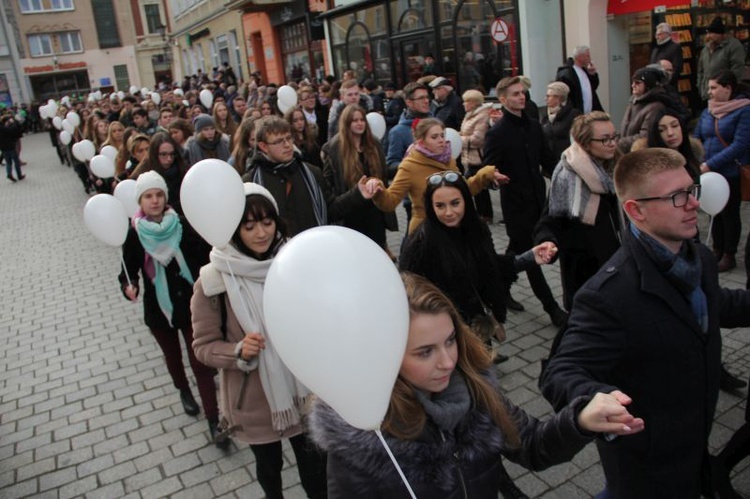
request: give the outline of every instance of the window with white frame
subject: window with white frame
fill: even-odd
[[[22,13],[27,13],[40,12],[44,10],[43,3],[42,5],[42,0],[19,0],[20,9]]]
[[[209,43],[209,47],[211,63],[212,67],[218,67],[220,64],[218,54],[216,47],[216,42],[212,39]]]
[[[190,60],[187,49],[183,49],[182,52],[182,60],[184,72],[185,75],[189,76],[193,74],[192,70],[191,72]]]
[[[73,0],[51,0],[51,10],[74,10]]]
[[[32,57],[37,57],[51,55],[53,54],[51,38],[49,34],[42,34],[38,35],[29,35],[28,40],[30,53]]]
[[[203,50],[201,45],[199,44],[198,44],[194,46],[194,49],[196,53],[198,61],[198,68],[202,70],[205,74],[206,69],[205,64],[205,60]]]
[[[80,36],[80,32],[76,31],[72,31],[70,32],[64,32],[58,34],[58,38],[60,46],[60,53],[73,53],[82,51],[82,45]]]

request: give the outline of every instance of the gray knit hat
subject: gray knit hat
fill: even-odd
[[[168,189],[164,178],[158,173],[154,171],[148,171],[139,175],[136,181],[136,201],[140,203],[141,196],[147,191],[151,189],[159,189],[164,192],[166,200],[168,200]]]
[[[210,115],[206,114],[199,114],[193,121],[193,125],[196,132],[199,132],[203,129],[207,127],[216,127],[213,119]]]
[[[277,214],[279,214],[279,210],[278,205],[276,201],[273,197],[271,193],[264,187],[255,183],[247,182],[243,184],[244,188],[244,192],[246,197],[252,195],[260,195],[268,199],[275,209]]]

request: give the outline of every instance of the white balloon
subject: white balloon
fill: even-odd
[[[48,105],[40,105],[38,109],[39,114],[42,119],[52,118],[50,117],[48,113],[47,106]]]
[[[84,222],[87,227],[95,237],[106,244],[113,246],[122,246],[127,236],[128,228],[128,218],[122,203],[113,196],[108,194],[97,194],[88,200],[84,209]]]
[[[366,119],[372,133],[378,140],[382,140],[385,135],[386,129],[386,124],[384,118],[380,113],[375,112],[371,112],[366,115]]]
[[[242,179],[234,168],[227,163],[217,159],[205,159],[195,164],[189,169],[182,182],[180,192],[180,200],[185,215],[192,226],[210,245],[220,248],[226,246],[239,225],[243,214],[245,203],[245,197]]]
[[[712,216],[716,215],[722,211],[728,201],[730,192],[728,182],[721,174],[714,172],[706,172],[701,175],[700,180],[701,187],[700,208],[706,213]]]
[[[96,150],[94,144],[89,139],[85,139],[79,142],[80,146],[79,147],[86,161],[90,161],[94,156],[96,154]]]
[[[61,130],[62,128],[62,118],[58,116],[56,116],[52,118],[52,123],[54,127],[58,130]]]
[[[118,183],[115,188],[114,195],[123,205],[126,213],[129,218],[133,217],[139,207],[136,197],[136,180],[128,179]]]
[[[59,138],[61,143],[65,145],[67,145],[71,142],[72,138],[71,134],[64,130],[60,132]]]
[[[203,106],[210,112],[213,102],[213,95],[211,91],[207,89],[203,89],[199,94],[199,99]]]
[[[281,113],[284,114],[290,109],[294,106],[285,105],[281,100],[277,100],[277,106]]]
[[[183,96],[184,94],[183,90],[179,88],[178,88],[173,91],[174,95],[179,96]]]
[[[80,126],[80,117],[76,112],[72,111],[71,111],[66,114],[66,119],[76,127]]]
[[[449,128],[445,128],[445,138],[450,142],[451,150],[451,155],[453,159],[457,158],[461,155],[462,149],[462,141],[459,133],[455,129]]]
[[[100,154],[93,157],[90,162],[90,168],[92,173],[98,177],[104,179],[114,177],[115,171],[115,166],[113,160],[107,156]]]
[[[277,92],[277,99],[279,103],[283,103],[287,108],[297,105],[298,99],[297,93],[291,86],[285,85],[279,88]]]
[[[189,107],[190,105],[188,100],[183,100],[182,103],[185,107]]]
[[[150,90],[148,87],[144,87],[140,89],[141,96],[144,98],[148,97]]]
[[[94,93],[90,93],[88,96],[87,101],[90,103],[95,103],[97,99]]]
[[[121,101],[125,96],[125,92],[123,91],[119,91],[117,92],[117,96]]]
[[[81,142],[77,142],[72,145],[71,151],[73,155],[77,160],[81,162],[85,162],[86,160],[83,150],[81,147]]]
[[[156,106],[157,106],[160,104],[161,100],[161,95],[157,92],[151,92],[150,95],[151,100],[153,101]]]
[[[114,161],[117,157],[118,151],[115,147],[110,145],[106,145],[100,150],[100,154],[108,157]]]
[[[129,87],[129,93],[133,95],[135,95],[138,91],[138,87],[134,85],[133,85]]]
[[[66,95],[67,96],[62,97],[61,99],[61,103],[66,106],[69,106],[70,102],[70,97]]]
[[[264,312],[270,341],[292,373],[313,392],[330,405],[352,426],[368,430],[379,428],[387,410],[392,390],[402,362],[408,337],[409,311],[404,286],[396,268],[381,247],[359,232],[339,226],[322,226],[305,231],[296,236],[283,248],[270,267],[264,290]]]
[[[55,101],[54,99],[49,99],[47,104],[48,108],[48,113],[50,117],[55,115],[56,114],[58,109],[58,105]]]
[[[75,127],[71,122],[66,119],[62,119],[62,129],[66,131],[72,135],[75,131]]]

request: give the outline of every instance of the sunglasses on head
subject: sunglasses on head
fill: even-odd
[[[461,175],[457,172],[453,171],[445,171],[447,172],[436,173],[428,177],[427,181],[429,185],[435,186],[443,183],[452,184],[456,183],[459,179]]]

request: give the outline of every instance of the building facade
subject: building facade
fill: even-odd
[[[110,0],[11,0],[20,38],[20,64],[24,75],[28,80],[34,98],[40,100],[68,95],[82,95],[94,89],[100,89],[105,92],[128,88],[131,83],[139,81],[140,77],[135,59],[135,40],[129,3]]]
[[[161,84],[167,85],[173,81],[174,75],[175,39],[173,39],[168,6],[165,0],[139,0],[131,3],[131,13],[136,44],[135,49],[136,63],[142,80],[133,83],[140,88],[144,86],[151,88],[156,88]]]

